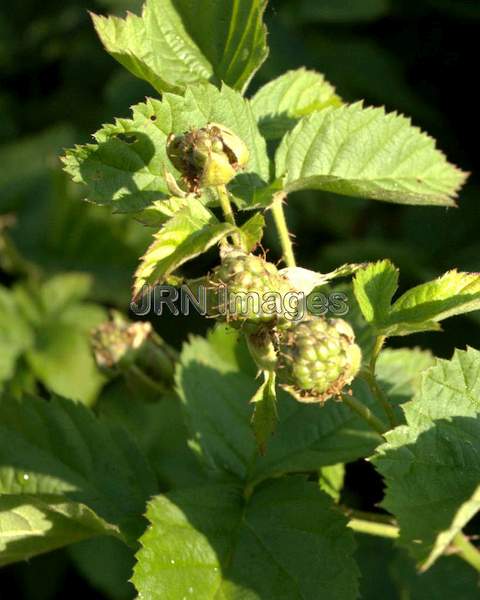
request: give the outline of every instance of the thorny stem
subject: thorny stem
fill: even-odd
[[[382,436],[388,429],[383,422],[374,415],[367,406],[366,406],[353,396],[346,394],[341,394],[342,401],[352,410],[368,423],[371,428]]]
[[[285,196],[283,192],[275,195],[272,206],[271,207],[272,213],[282,249],[283,259],[287,267],[295,267],[296,265],[291,238],[288,228],[283,207],[283,203]]]
[[[236,226],[236,223],[232,207],[230,200],[228,191],[225,185],[220,185],[216,188],[220,204],[226,222],[232,225]],[[237,232],[231,235],[233,243],[237,246],[242,247],[242,241],[240,236]]]
[[[480,550],[473,545],[469,540],[467,536],[460,531],[453,539],[453,548],[457,551],[457,555],[467,562],[475,569],[480,573]]]

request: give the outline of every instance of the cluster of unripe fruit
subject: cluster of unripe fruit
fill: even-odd
[[[298,400],[304,402],[322,402],[332,397],[338,397],[343,388],[352,382],[359,370],[361,362],[361,350],[355,342],[354,333],[350,325],[342,319],[328,319],[321,316],[309,315],[299,319],[287,312],[281,300],[287,294],[293,291],[291,282],[280,273],[275,265],[256,255],[244,253],[235,249],[223,250],[223,263],[211,274],[210,281],[214,290],[221,286],[222,292],[218,314],[232,326],[242,328],[247,336],[250,350],[260,369],[276,371],[279,382]],[[262,298],[266,305],[270,296],[277,310],[256,312],[254,302],[248,303],[252,296]],[[244,310],[239,310],[239,303],[230,301],[232,297],[236,299],[244,299]]]
[[[212,313],[235,327],[242,327],[247,337],[251,352],[261,370],[276,371],[279,382],[301,402],[322,402],[332,397],[338,397],[343,388],[352,382],[360,367],[361,351],[355,343],[354,332],[348,323],[341,319],[331,319],[310,315],[300,319],[287,310],[283,301],[286,295],[296,291],[293,284],[279,272],[276,266],[263,258],[229,246],[222,248],[222,263],[209,277],[209,288],[213,297]],[[230,130],[222,125],[211,123],[202,128],[169,137],[167,144],[167,153],[172,164],[181,173],[184,187],[191,193],[203,188],[223,186],[229,183],[248,162],[249,152],[243,141]]]

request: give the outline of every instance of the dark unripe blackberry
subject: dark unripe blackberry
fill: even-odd
[[[361,350],[355,343],[354,333],[350,325],[342,319],[326,319],[322,317],[314,317],[293,325],[289,329],[279,332],[277,343],[279,360],[278,375],[280,383],[300,402],[323,402],[332,397],[338,396],[344,387],[350,384],[360,369],[361,361]]]
[[[217,315],[233,324],[238,323],[267,324],[282,321],[285,316],[285,296],[293,291],[287,280],[279,274],[277,267],[260,257],[234,249],[230,249],[224,253],[221,265],[213,273],[210,283],[216,297],[215,308]]]

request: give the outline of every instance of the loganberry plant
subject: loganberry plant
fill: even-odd
[[[283,207],[292,192],[318,189],[318,211],[322,211],[322,192],[336,193],[340,211],[344,195],[391,203],[451,207],[466,176],[436,148],[435,141],[398,114],[358,103],[346,104],[320,73],[300,68],[272,80],[251,96],[246,88],[268,54],[264,20],[265,0],[147,0],[141,16],[93,17],[94,26],[107,51],[131,73],[152,85],[152,96],[132,108],[131,118],[120,118],[96,131],[93,142],[65,152],[64,169],[84,188],[87,201],[128,215],[152,229],[152,241],[135,272],[132,296],[136,301],[159,285],[186,285],[205,292],[212,327],[207,338],[191,337],[178,357],[145,323],[130,323],[119,315],[95,330],[92,341],[97,362],[111,381],[109,397],[94,411],[60,398],[47,403],[33,398],[2,403],[1,432],[8,437],[9,469],[2,473],[0,525],[3,564],[98,535],[119,539],[135,557],[132,580],[140,598],[148,600],[279,599],[353,599],[359,596],[357,557],[363,570],[365,535],[396,539],[387,552],[378,541],[376,565],[386,564],[388,553],[409,554],[421,571],[438,568],[436,561],[457,560],[467,585],[480,566],[480,553],[463,530],[480,508],[480,351],[456,351],[451,360],[439,360],[419,349],[388,349],[388,338],[438,330],[443,319],[480,308],[480,274],[452,271],[397,296],[399,270],[389,261],[340,265],[331,273],[318,273],[298,266]],[[385,483],[385,498],[376,513],[356,513],[342,494],[345,463],[368,458]],[[261,244],[268,212],[282,251],[281,264],[272,261]],[[187,280],[183,264],[193,273],[199,255],[216,250],[217,264]],[[19,430],[19,413],[27,424]]]

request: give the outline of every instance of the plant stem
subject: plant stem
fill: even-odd
[[[283,207],[283,201],[285,197],[284,193],[279,193],[274,196],[273,202],[271,209],[282,249],[283,259],[287,267],[295,267],[296,265],[291,238],[288,228]]]
[[[467,562],[475,569],[480,573],[480,551],[471,543],[466,535],[460,532],[453,538],[453,546],[457,551],[457,555]]]
[[[220,185],[216,188],[220,204],[226,222],[232,225],[236,226],[236,223],[228,191],[225,185]],[[242,242],[241,237],[237,232],[231,235],[233,244],[237,246],[242,247]]]
[[[342,394],[341,397],[344,403],[346,404],[355,412],[368,423],[371,428],[382,436],[388,429],[383,422],[379,419],[371,412],[369,408],[362,403],[353,396],[345,394]]]
[[[381,335],[376,337],[375,344],[372,353],[370,364],[370,369],[373,375],[375,375],[376,365],[377,360],[381,350],[386,340],[386,336]]]
[[[351,518],[347,525],[351,529],[357,532],[385,538],[396,539],[399,535],[399,530],[396,526],[389,524],[367,520],[356,518]]]
[[[363,377],[368,384],[373,395],[384,411],[392,428],[398,424],[392,406],[383,390],[378,383],[374,374],[370,371],[366,371],[362,373]]]

